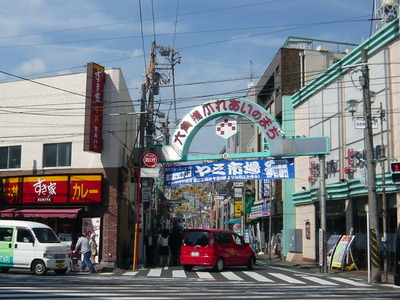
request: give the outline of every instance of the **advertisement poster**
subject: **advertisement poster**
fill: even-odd
[[[354,238],[354,236],[348,235],[343,235],[336,247],[333,256],[331,263],[331,267],[339,268],[343,268],[344,267],[344,263],[346,256],[348,250]]]
[[[82,233],[84,237],[90,238],[90,237],[93,233],[96,234],[96,241],[98,246],[100,243],[100,218],[82,218]],[[98,256],[99,258],[98,254],[95,259],[95,262],[98,263]],[[100,251],[99,247],[97,248],[98,252]]]
[[[336,247],[337,243],[340,241],[341,235],[331,235],[328,240],[327,243],[327,267],[330,268],[331,266],[332,257]]]

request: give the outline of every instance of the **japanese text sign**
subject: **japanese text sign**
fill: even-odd
[[[221,161],[211,163],[168,167],[165,168],[165,185],[191,184],[205,182],[228,181],[258,180],[261,179],[290,179],[294,178],[294,158],[288,158],[286,159],[245,160]]]
[[[102,196],[101,190],[102,182],[102,175],[55,175],[53,176],[31,176],[4,178],[2,179],[3,187],[2,203],[7,204],[18,204],[33,203],[37,204],[58,203],[97,203],[101,202]]]

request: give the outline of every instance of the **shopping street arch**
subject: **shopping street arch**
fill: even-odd
[[[325,154],[329,154],[329,138],[325,136],[319,137],[289,137],[285,136],[279,124],[273,116],[261,106],[251,101],[244,98],[219,98],[207,102],[194,108],[182,119],[174,133],[171,136],[169,145],[154,147],[150,149],[157,154],[161,163],[227,159],[250,158],[283,157],[310,156]],[[189,155],[189,150],[192,140],[200,129],[209,122],[221,116],[233,116],[235,115],[244,117],[252,122],[259,128],[267,143],[268,149],[263,152],[239,153],[204,155]],[[135,148],[133,157],[139,158],[140,148]]]

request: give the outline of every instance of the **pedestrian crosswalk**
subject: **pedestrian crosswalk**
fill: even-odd
[[[182,269],[170,269],[164,268],[143,269],[134,271],[125,271],[122,276],[132,277],[163,278],[197,279],[199,280],[220,281],[255,282],[275,284],[309,285],[334,286],[345,285],[359,287],[371,286],[356,279],[351,279],[332,276],[323,276],[315,274],[298,273],[270,272],[263,270],[244,271],[238,270],[233,271],[229,270],[221,272],[212,272],[204,270],[194,270],[189,272]]]

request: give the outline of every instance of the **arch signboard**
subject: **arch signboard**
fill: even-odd
[[[185,192],[193,192],[198,194],[204,202],[207,198],[206,195],[198,188],[194,186],[187,186],[181,188],[177,191],[174,194],[172,198],[173,200],[177,200],[179,196]]]
[[[249,100],[242,98],[222,98],[209,101],[192,109],[181,121],[172,135],[171,134],[170,144],[160,147],[151,149],[157,152],[160,158],[160,162],[169,162],[222,159],[228,159],[227,155],[222,154],[193,156],[188,155],[190,145],[197,132],[206,124],[211,121],[222,116],[236,115],[244,117],[254,123],[260,130],[268,145],[267,150],[262,152],[240,153],[235,153],[229,154],[229,159],[240,158],[275,157],[283,157],[304,156],[323,154],[329,154],[329,141],[328,137],[285,137],[279,124],[276,120],[269,112],[259,105]]]

